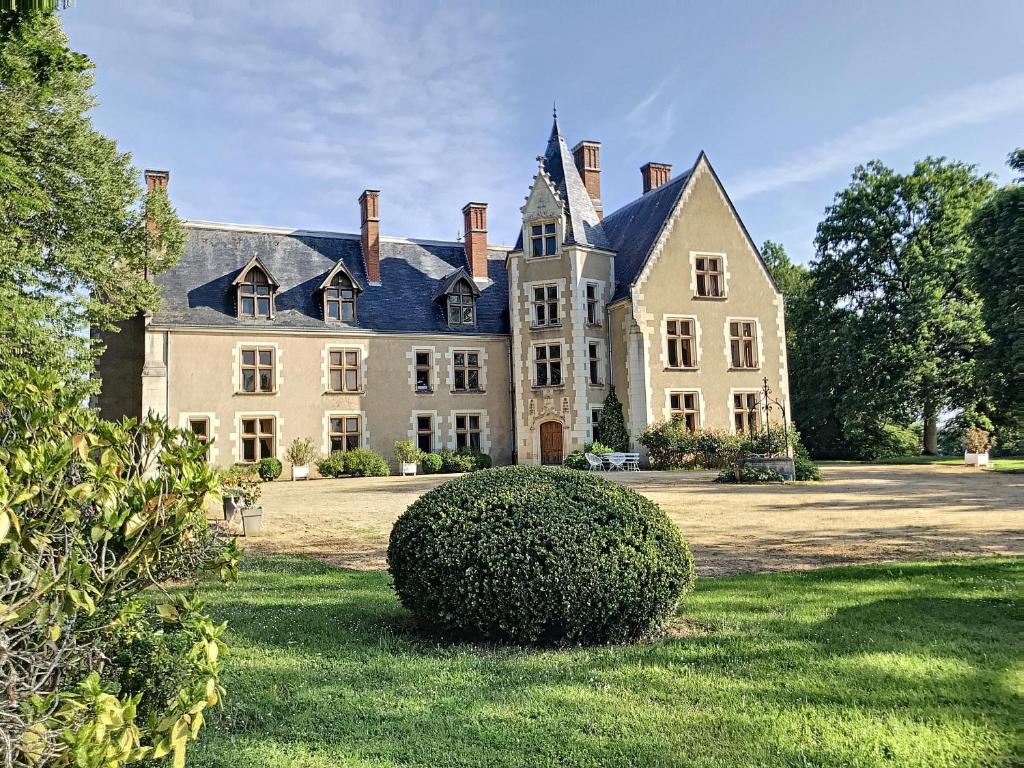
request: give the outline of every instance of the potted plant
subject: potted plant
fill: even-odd
[[[291,442],[286,451],[285,457],[291,465],[292,480],[309,479],[310,465],[317,460],[319,453],[310,438],[297,438]]]
[[[422,452],[412,440],[401,440],[394,443],[394,455],[396,460],[400,466],[400,475],[416,475],[417,467],[417,463],[422,456]]]
[[[261,494],[260,479],[254,465],[236,464],[226,473],[222,490],[224,505],[225,521],[232,522],[241,514],[244,536],[259,533],[263,528],[262,507],[256,506]]]
[[[964,439],[965,455],[964,453],[965,464],[969,466],[987,466],[989,462],[989,455],[988,451],[991,445],[990,435],[986,430],[973,426],[966,430]]]

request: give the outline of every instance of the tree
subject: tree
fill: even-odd
[[[978,296],[970,280],[971,244],[968,226],[975,211],[991,195],[993,184],[987,176],[977,176],[974,166],[929,157],[917,163],[910,174],[898,174],[877,160],[855,169],[850,187],[837,194],[817,230],[813,283],[807,296],[813,307],[816,335],[832,346],[819,369],[836,382],[831,403],[838,421],[859,421],[866,430],[878,433],[886,424],[903,425],[918,417],[924,421],[924,452],[937,453],[937,418],[944,408],[961,406],[974,400],[977,390],[975,364],[978,351],[987,343]]]
[[[985,388],[995,408],[995,423],[1018,428],[1024,425],[1024,182],[1023,175],[1017,181],[997,191],[988,202],[976,212],[971,227],[975,245],[973,267],[974,285],[983,302],[982,314],[992,343],[984,356],[983,371]],[[1024,173],[1024,149],[1017,149],[1009,158],[1010,166]]]
[[[778,287],[783,294],[787,304],[792,301],[801,297],[806,293],[810,283],[810,274],[807,268],[791,261],[783,246],[770,240],[765,240],[761,250],[762,257]]]
[[[43,11],[0,11],[0,301],[5,310],[0,318],[0,366],[56,370],[85,394],[96,386],[88,380],[98,349],[85,333],[89,326],[115,331],[115,323],[157,307],[159,289],[147,278],[171,266],[181,255],[184,231],[163,190],[144,194],[129,155],[119,152],[114,142],[93,129],[88,113],[94,104],[92,64],[86,56],[70,50],[56,13]]]
[[[615,451],[624,452],[629,449],[629,436],[626,428],[621,404],[615,393],[615,388],[611,387],[602,407],[598,428],[602,443]]]

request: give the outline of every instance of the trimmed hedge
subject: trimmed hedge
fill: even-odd
[[[281,460],[271,457],[267,457],[260,460],[256,465],[258,473],[262,481],[269,482],[275,480],[281,475],[283,467]]]
[[[668,619],[695,578],[691,554],[679,531],[656,504],[627,487],[596,476],[565,469],[517,466],[482,471],[449,481],[425,494],[405,511],[392,528],[387,561],[400,600],[424,626],[461,636],[519,643],[562,644],[625,642],[649,635]]]

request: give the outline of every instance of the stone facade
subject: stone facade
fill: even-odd
[[[414,241],[380,235],[380,193],[370,189],[360,197],[362,232],[349,235],[192,223],[183,262],[160,279],[166,305],[151,316],[124,323],[122,333],[102,336],[108,347],[98,370],[105,384],[96,402],[105,417],[159,412],[179,427],[202,426],[213,441],[209,460],[222,465],[246,459],[243,427],[261,419],[273,428],[265,448],[281,459],[291,440],[306,436],[327,453],[339,418],[356,430],[357,442],[389,457],[396,439],[422,440],[435,450],[464,444],[466,427],[496,463],[553,463],[594,440],[594,424],[611,385],[616,388],[633,442],[648,425],[670,418],[684,395],[697,427],[736,430],[735,396],[758,392],[765,378],[777,398],[789,402],[782,298],[705,155],[674,180],[667,164],[649,163],[642,168],[643,196],[604,218],[601,210],[599,143],[581,141],[570,154],[556,122],[522,210],[522,229],[514,249],[487,246],[486,204],[470,202],[464,209],[465,243]],[[242,319],[234,286],[254,263],[272,274],[276,300],[268,318]],[[340,269],[356,294],[356,318],[340,323],[328,318],[324,290]],[[274,361],[271,391],[243,392],[243,356],[261,349]],[[332,392],[331,352],[356,352],[355,392]],[[686,324],[691,354],[687,365],[672,365],[666,330],[670,323]],[[477,311],[472,323],[452,326],[450,293],[460,291]],[[718,295],[698,296],[698,264],[715,264]],[[749,334],[743,367],[734,366],[733,333],[740,326]],[[473,361],[475,387],[456,387],[456,361]]]

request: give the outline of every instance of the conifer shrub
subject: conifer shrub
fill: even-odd
[[[388,550],[388,564],[399,599],[425,628],[461,637],[489,639],[520,644],[589,644],[627,642],[649,635],[663,625],[695,578],[691,554],[678,529],[654,502],[628,488],[597,476],[559,468],[516,466],[482,471],[452,480],[428,492],[407,509],[393,527]]]

